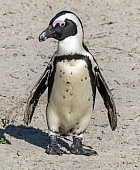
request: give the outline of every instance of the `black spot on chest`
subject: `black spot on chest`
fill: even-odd
[[[90,81],[92,86],[92,90],[94,95],[93,96],[95,100],[96,89],[96,85],[95,76],[92,70],[92,65],[90,60],[88,56],[81,55],[75,54],[76,55],[71,55],[57,56],[54,58],[53,65],[53,69],[51,73],[49,78],[48,89],[48,103],[51,95],[51,94],[53,86],[53,84],[55,80],[55,76],[57,68],[57,64],[60,62],[64,62],[66,61],[68,62],[72,60],[84,60],[86,64],[86,67],[84,68],[88,69]],[[83,77],[81,80],[81,81],[86,80],[87,80],[87,77]],[[64,73],[61,69],[60,72],[63,76],[65,73],[65,71]],[[68,84],[71,82],[67,81],[67,85]],[[60,78],[62,77],[60,74]]]

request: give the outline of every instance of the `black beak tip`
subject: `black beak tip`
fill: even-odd
[[[39,42],[43,42],[44,40],[43,36],[40,34],[39,37]]]
[[[51,26],[50,26],[42,32],[39,36],[39,42],[45,41],[49,38],[55,38],[53,36],[56,32],[54,28]]]
[[[39,42],[42,42],[43,40],[42,41],[39,37]]]

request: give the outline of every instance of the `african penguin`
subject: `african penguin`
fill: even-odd
[[[49,132],[49,145],[45,151],[49,154],[53,154],[60,155],[64,153],[58,144],[58,135],[66,135],[73,134],[73,143],[70,149],[71,154],[84,155],[95,155],[98,153],[93,150],[88,150],[84,149],[82,144],[83,134],[87,128],[91,119],[92,112],[94,107],[96,91],[96,87],[97,87],[104,101],[104,103],[108,111],[108,116],[109,120],[112,130],[115,130],[117,123],[116,109],[112,95],[99,69],[99,67],[96,61],[89,51],[87,47],[84,45],[83,40],[84,33],[82,23],[78,17],[73,13],[69,11],[61,11],[53,18],[51,20],[47,29],[44,30],[39,36],[39,41],[44,41],[49,38],[53,38],[58,40],[58,46],[57,50],[52,57],[47,68],[37,83],[34,87],[28,100],[25,112],[25,123],[27,124],[31,122],[31,119],[39,98],[44,91],[48,88],[48,100],[46,112],[47,121]]]

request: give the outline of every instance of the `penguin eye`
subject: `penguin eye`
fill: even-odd
[[[65,27],[65,22],[61,22],[63,23],[59,23],[60,28],[61,27]]]

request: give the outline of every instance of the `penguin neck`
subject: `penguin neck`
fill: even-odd
[[[70,55],[77,54],[81,54],[81,53],[83,50],[83,38],[81,38],[74,36],[70,36],[63,40],[58,42],[58,45],[57,52],[59,56],[62,55]]]

